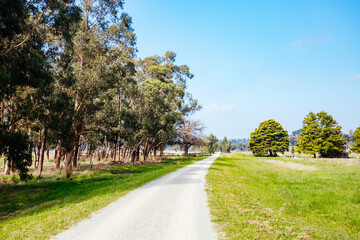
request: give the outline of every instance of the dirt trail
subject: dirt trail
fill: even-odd
[[[63,240],[68,239],[103,239],[124,239],[128,240],[137,239],[162,239],[166,240],[173,239],[202,239],[207,240],[218,239],[213,229],[207,204],[207,198],[205,190],[205,176],[210,166],[218,155],[216,155],[200,161],[178,170],[135,190],[111,204],[90,218],[81,222],[72,228],[56,236],[55,239]]]

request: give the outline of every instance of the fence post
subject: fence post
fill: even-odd
[[[330,158],[330,163],[332,163],[332,158]]]
[[[338,157],[338,164],[340,164],[340,159]]]
[[[348,165],[350,165],[350,158],[348,158]]]

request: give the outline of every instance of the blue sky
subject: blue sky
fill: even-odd
[[[231,0],[224,1],[202,0],[184,0],[180,1],[158,0],[126,0],[124,9],[133,19],[133,26],[137,35],[138,56],[163,55],[168,49],[177,52],[177,64],[187,64],[195,76],[188,84],[188,89],[204,108],[191,117],[202,121],[207,127],[206,134],[213,133],[219,138],[226,136],[232,138],[246,138],[262,121],[272,118],[278,121],[290,132],[301,127],[303,118],[310,112],[326,111],[336,119],[346,132],[360,125],[360,1],[304,0],[283,1]]]

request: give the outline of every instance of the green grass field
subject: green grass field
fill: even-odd
[[[189,164],[199,160],[204,159],[204,157],[194,157],[192,158],[186,158],[167,160],[161,162],[141,165],[114,166],[106,170],[85,174],[74,175],[72,180],[68,180],[63,177],[45,177],[40,180],[32,180],[25,183],[11,184],[0,184],[0,239],[46,239],[68,228],[78,221],[90,216],[91,213],[103,207],[136,188],[150,181]]]
[[[235,156],[218,158],[212,166],[207,176],[208,186],[209,202],[214,221],[226,239],[360,239],[360,166],[348,166],[343,164],[314,162],[299,160],[279,158],[257,158],[252,156],[236,155]]]

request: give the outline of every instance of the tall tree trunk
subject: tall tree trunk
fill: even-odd
[[[91,153],[92,153],[91,150],[91,143],[88,143],[86,150],[87,151],[86,156],[89,157],[90,157]]]
[[[134,150],[131,155],[132,155],[131,157],[131,161],[134,165],[135,162],[136,154]]]
[[[10,172],[11,164],[9,160],[6,160],[5,167],[4,175],[5,174],[6,175],[10,175]]]
[[[50,157],[49,154],[50,156],[49,149],[48,147],[46,151],[47,160],[49,161]]]
[[[110,150],[109,152],[110,148],[109,150],[110,147],[108,147],[110,146],[106,147],[105,157],[105,161],[107,161],[109,154]]]
[[[35,159],[34,165],[37,170],[38,170],[40,159],[41,153],[40,155],[41,150],[42,136],[41,129],[39,132],[39,137],[36,148]]]
[[[164,152],[164,146],[161,146],[160,149],[160,156],[162,159]]]
[[[188,155],[188,151],[190,146],[188,146],[187,143],[184,147],[184,154],[186,158]]]
[[[118,146],[117,144],[118,148],[118,161],[121,162],[121,145],[120,140],[120,136],[119,134],[118,141]]]
[[[61,160],[63,154],[62,151],[61,151],[59,146],[57,146],[58,150],[56,151],[58,152],[55,159],[56,167],[56,169],[59,169],[60,168]]]
[[[90,170],[92,170],[92,161],[93,153],[91,150],[90,155]]]
[[[39,173],[38,178],[42,177],[41,176],[41,174],[43,170],[44,157],[45,153],[47,137],[47,127],[44,127],[42,136],[43,135],[41,144],[41,148],[39,161],[38,170]]]
[[[98,161],[101,161],[101,149],[99,148],[97,148],[97,155]]]
[[[117,150],[117,142],[115,142],[113,149],[113,161],[116,162]]]
[[[126,145],[123,145],[122,150],[122,159],[125,159],[126,155],[127,149]]]
[[[57,159],[58,149],[56,146],[54,153],[54,160]]]
[[[80,165],[81,154],[82,154],[81,144],[79,141],[77,156],[77,167],[81,166]]]
[[[71,149],[70,152],[67,153],[66,157],[65,168],[68,175],[69,177],[70,172],[71,174],[72,168],[72,163],[74,155],[74,149]]]
[[[157,149],[155,147],[153,151],[154,153],[154,161],[158,160],[157,159],[156,157],[157,157],[156,153],[157,155]]]
[[[38,165],[38,161],[37,163],[38,159],[38,147],[35,147],[34,150],[35,159],[34,164],[35,169],[37,169]]]
[[[74,145],[75,147],[74,155],[73,160],[73,167],[77,167],[78,165],[78,160],[80,144],[80,135],[76,136]]]
[[[138,147],[137,148],[135,152],[136,156],[135,154],[135,161],[138,162],[139,160],[140,150],[140,146]]]

